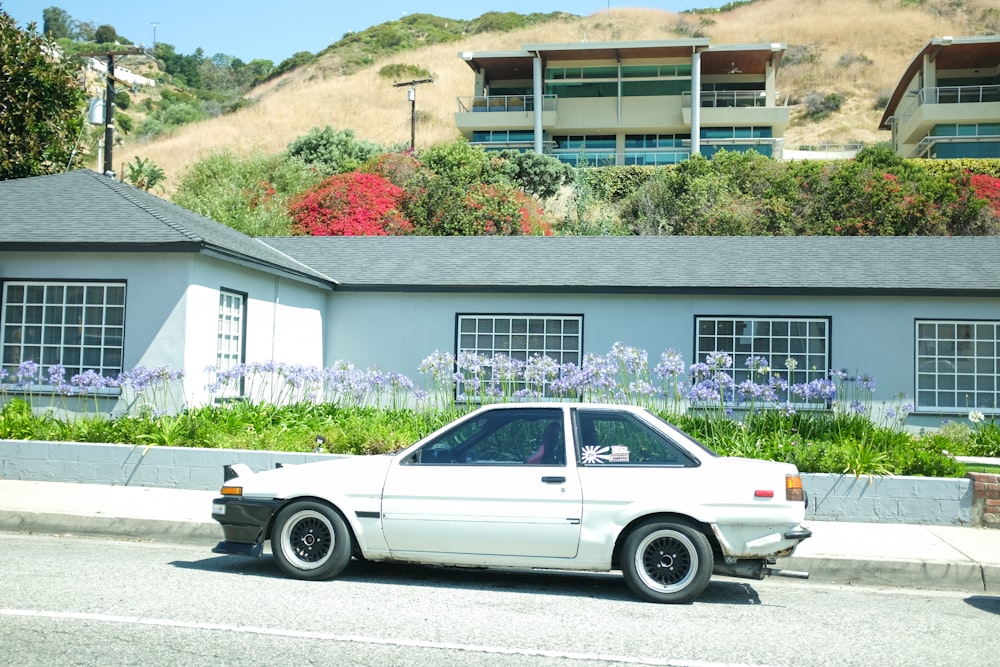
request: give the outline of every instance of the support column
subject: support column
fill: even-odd
[[[534,151],[539,154],[543,154],[543,101],[543,77],[542,58],[538,52],[533,59],[533,96],[535,101],[534,108]]]
[[[691,155],[700,154],[700,60],[700,51],[694,49],[692,56],[691,95],[692,102],[691,115]]]

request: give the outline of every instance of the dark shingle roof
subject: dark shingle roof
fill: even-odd
[[[17,250],[79,251],[86,250],[137,252],[144,251],[174,251],[197,252],[270,271],[276,271],[301,280],[326,285],[332,283],[326,276],[302,264],[263,242],[127,184],[89,170],[79,170],[68,173],[4,181],[0,181],[0,250]]]
[[[0,250],[108,251],[129,252],[158,251],[196,252],[340,290],[707,293],[731,293],[1000,295],[1000,237],[283,237],[253,238],[141,190],[85,169],[58,175],[0,181]]]
[[[890,293],[913,294],[1000,293],[1000,237],[640,237],[322,237],[267,238],[262,240],[339,281],[338,289],[493,290],[600,292],[702,292],[706,291],[853,294]]]

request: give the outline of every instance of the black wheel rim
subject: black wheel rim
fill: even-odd
[[[319,512],[309,510],[297,514],[282,526],[280,547],[285,558],[296,568],[307,570],[314,569],[321,566],[330,558],[335,542],[335,535],[329,519]]]
[[[673,530],[660,530],[652,533],[642,540],[635,554],[635,567],[639,577],[646,586],[654,591],[666,593],[679,591],[689,585],[697,573],[699,561],[693,542],[684,534]]]

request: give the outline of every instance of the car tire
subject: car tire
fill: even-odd
[[[706,535],[689,523],[676,520],[651,520],[638,525],[627,537],[623,545],[622,560],[622,569],[626,584],[633,593],[646,600],[659,603],[685,603],[693,600],[703,593],[709,582],[714,568],[713,552]]]
[[[276,562],[283,573],[294,578],[312,580],[331,578],[340,574],[346,567],[350,560],[352,549],[351,535],[345,521],[337,511],[322,503],[310,501],[300,501],[289,505],[279,512],[275,520],[271,536],[271,549]]]

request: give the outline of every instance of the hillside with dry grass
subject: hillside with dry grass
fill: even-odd
[[[416,149],[459,137],[452,118],[457,108],[456,97],[473,95],[473,73],[457,54],[463,51],[511,51],[526,43],[668,39],[705,35],[714,44],[769,42],[785,42],[788,51],[776,76],[781,102],[792,107],[792,121],[786,133],[786,146],[887,141],[888,133],[877,129],[886,99],[919,49],[931,38],[944,35],[965,36],[1000,33],[1000,13],[993,0],[757,0],[729,11],[693,14],[646,9],[611,9],[585,17],[567,18],[511,33],[478,35],[462,41],[422,48],[388,57],[354,73],[344,76],[335,52],[321,57],[316,62],[252,91],[250,105],[234,113],[183,127],[148,144],[129,140],[116,150],[116,160],[149,159],[164,169],[168,177],[167,192],[184,169],[210,152],[221,150],[280,152],[293,140],[316,126],[355,130],[357,137],[386,145],[410,143],[410,107],[405,88],[395,88],[392,81],[379,76],[379,69],[390,64],[414,65],[432,73],[435,83],[416,88]],[[837,93],[845,99],[842,109],[818,123],[804,120],[804,101],[812,93]]]

